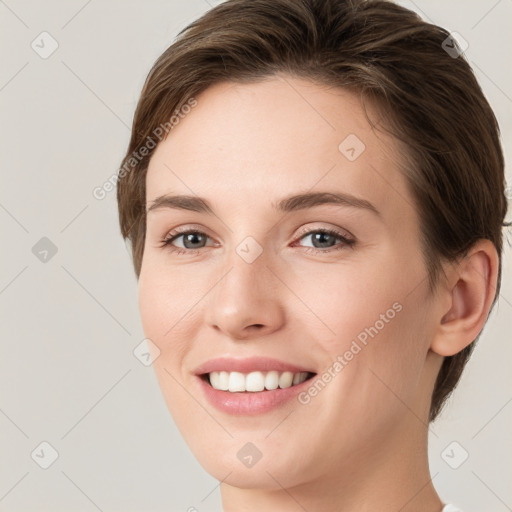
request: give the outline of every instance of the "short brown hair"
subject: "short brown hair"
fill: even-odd
[[[123,176],[118,179],[117,192],[121,234],[130,240],[136,276],[140,275],[146,226],[145,181],[147,169],[154,147],[134,161],[132,156],[151,139],[158,127],[163,125],[191,99],[212,85],[223,81],[254,82],[282,72],[319,83],[355,91],[378,107],[386,121],[386,129],[406,146],[409,165],[403,169],[420,217],[423,249],[431,290],[437,283],[442,260],[457,260],[479,239],[489,239],[496,247],[499,257],[498,284],[493,306],[499,293],[501,278],[502,228],[507,210],[503,157],[498,122],[463,54],[445,51],[447,43],[457,51],[458,47],[445,29],[425,22],[415,13],[388,1],[373,0],[228,0],[211,10],[180,32],[176,40],[157,60],[148,74],[135,112],[130,143],[122,164]],[[457,354],[444,359],[432,396],[430,420],[435,419],[446,399],[453,390],[474,347],[474,342]]]

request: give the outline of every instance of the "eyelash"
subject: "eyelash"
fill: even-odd
[[[320,249],[312,247],[308,247],[304,248],[306,252],[316,254],[323,254],[330,253],[341,250],[347,247],[351,247],[355,244],[355,240],[348,238],[341,233],[335,230],[323,228],[310,230],[300,234],[298,240],[315,233],[321,233],[334,236],[340,239],[343,243],[337,247],[334,248]],[[182,231],[177,229],[162,240],[162,246],[165,247],[173,253],[180,255],[186,254],[191,256],[194,255],[202,249],[185,249],[174,247],[171,243],[181,236],[189,234],[198,234],[207,236],[206,234],[196,229],[186,229]]]

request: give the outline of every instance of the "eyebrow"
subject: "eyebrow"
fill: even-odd
[[[307,209],[326,204],[333,204],[352,207],[367,210],[380,217],[380,213],[374,205],[367,200],[345,193],[317,192],[311,193],[311,192],[289,196],[277,202],[272,202],[271,205],[277,212],[289,212]],[[205,199],[200,197],[188,195],[167,195],[159,196],[152,201],[146,213],[164,208],[180,209],[202,213],[209,215],[215,215],[211,204]]]

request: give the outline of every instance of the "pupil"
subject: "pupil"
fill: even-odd
[[[320,232],[315,234],[314,239],[315,241],[319,241],[321,245],[322,244],[327,244],[329,243],[324,240],[323,241],[323,237],[326,237],[327,239],[332,238],[332,235],[331,235],[327,233]]]
[[[197,243],[197,240],[194,239],[201,238],[201,236],[197,233],[190,233],[185,236],[185,245],[186,247],[186,242],[191,242],[192,244]]]

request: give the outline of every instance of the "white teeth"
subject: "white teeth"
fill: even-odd
[[[280,375],[279,380],[279,387],[282,388],[287,388],[291,386],[293,381],[293,373],[291,372],[285,372]]]
[[[217,371],[209,373],[209,379],[210,383],[214,389],[232,392],[259,392],[265,390],[274,390],[278,388],[287,388],[302,383],[307,379],[308,373],[304,372],[293,373],[288,371],[284,372],[273,371],[265,372],[256,371],[245,374],[238,372]]]
[[[210,384],[216,389],[219,389],[220,372],[211,372],[209,375],[210,380]]]
[[[279,384],[279,373],[276,371],[271,371],[266,374],[265,379],[265,388],[268,390],[273,390],[278,388]]]
[[[229,388],[229,373],[225,371],[220,371],[222,372],[217,372],[215,373],[219,373],[219,379],[218,383],[219,385],[217,389],[227,391]]]
[[[229,372],[221,371],[223,372],[214,372],[210,373],[210,379],[212,386],[216,389],[227,391],[229,388]]]
[[[231,372],[229,375],[229,391],[232,392],[236,392],[245,391],[245,378],[244,374],[237,372]]]
[[[249,373],[246,377],[245,382],[245,391],[256,392],[263,391],[265,388],[265,376],[259,371]]]

